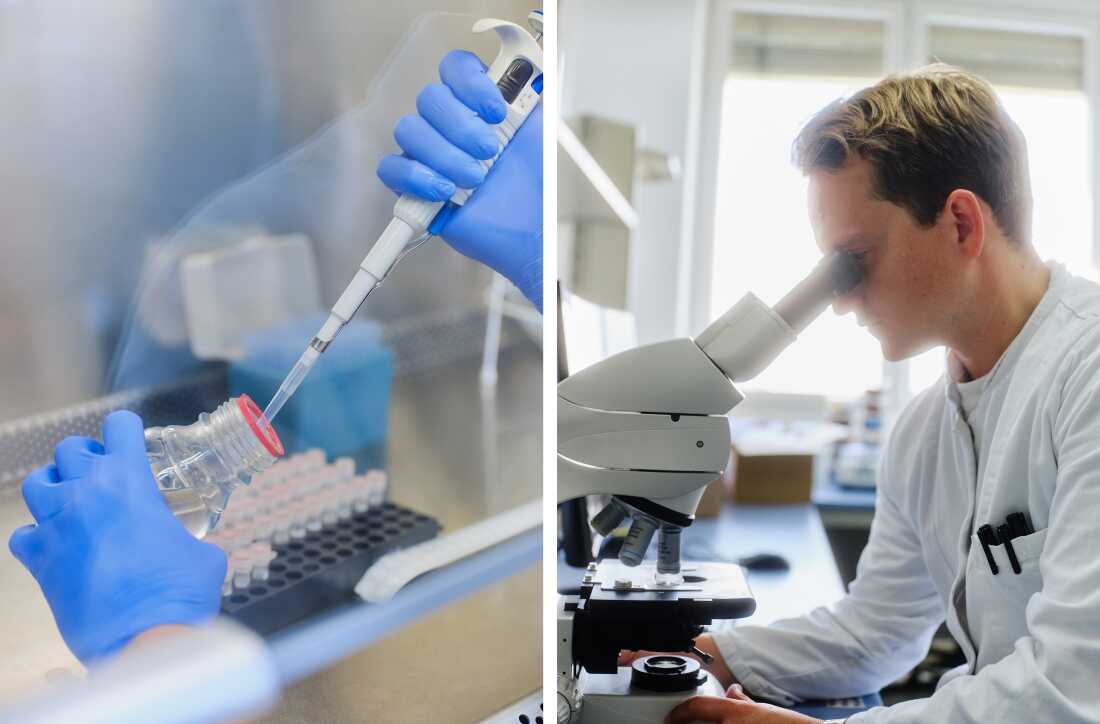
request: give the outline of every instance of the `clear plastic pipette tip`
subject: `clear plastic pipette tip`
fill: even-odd
[[[346,319],[331,312],[329,318],[292,368],[265,409],[263,415],[270,424],[311,370],[319,356],[333,340],[346,323]],[[356,313],[372,292],[379,286],[392,268],[406,256],[427,241],[432,235],[425,229],[419,236],[409,242],[388,265],[381,277],[377,279],[361,268],[344,294],[358,292],[362,295],[354,300],[354,310],[348,319]],[[355,282],[364,279],[368,282],[364,285],[359,285]],[[387,229],[395,228],[396,219]]]
[[[312,343],[306,349],[285,378],[275,394],[264,410],[263,415],[269,423],[273,421],[275,417],[297,389],[313,367],[320,355],[320,351]]]

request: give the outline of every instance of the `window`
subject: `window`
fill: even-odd
[[[993,30],[957,25],[933,24],[928,27],[928,61],[940,60],[972,70],[992,82],[1010,116],[1016,121],[1027,139],[1034,206],[1033,242],[1041,259],[1059,261],[1075,274],[1097,279],[1092,253],[1093,225],[1092,193],[1089,169],[1090,160],[1089,105],[1084,83],[1084,39],[1077,37]],[[915,393],[935,382],[943,372],[944,349],[937,348],[910,360],[909,388]]]
[[[708,318],[715,318],[749,290],[773,304],[819,257],[806,215],[806,181],[789,162],[790,144],[806,119],[830,101],[872,83],[898,65],[910,68],[940,59],[987,77],[1027,139],[1034,201],[1033,240],[1041,258],[1059,261],[1075,274],[1098,278],[1094,259],[1093,198],[1090,174],[1094,153],[1085,68],[1089,38],[1072,30],[1032,29],[1023,23],[1008,24],[987,9],[981,18],[944,17],[928,14],[925,3],[912,3],[916,11],[903,22],[841,16],[842,11],[822,3],[820,16],[784,14],[782,5],[766,12],[733,11],[729,16],[732,27],[728,71],[722,82],[722,111],[715,191],[714,233],[709,268]],[[849,398],[883,384],[884,365],[877,342],[851,320],[826,313],[774,364],[744,388],[758,391],[823,394],[833,398]],[[943,371],[943,350],[938,348],[891,369],[889,381],[915,393],[935,381]],[[901,39],[913,41],[909,62],[902,58]],[[817,6],[801,3],[796,12],[805,13]]]
[[[791,143],[806,120],[827,103],[873,82],[884,74],[885,26],[881,21],[745,13],[735,13],[733,62],[724,84],[718,167],[716,215],[710,290],[711,319],[716,317],[749,290],[772,305],[820,259],[805,209],[807,179],[790,163]],[[849,316],[839,318],[828,311],[758,377],[742,386],[747,390],[853,397],[882,384],[882,359],[877,342]]]

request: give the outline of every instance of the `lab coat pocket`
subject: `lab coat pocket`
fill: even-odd
[[[1033,533],[1013,539],[1011,543],[1022,568],[1025,560],[1034,562],[1041,555],[1045,541],[1047,528]],[[1004,558],[1006,563],[1010,565],[1007,554],[1003,545],[996,547]],[[1037,569],[1038,563],[1036,562],[1033,567]]]
[[[991,546],[990,550],[998,570],[997,575],[993,574],[977,535],[972,536],[966,583],[966,607],[968,626],[977,650],[979,667],[995,662],[1011,653],[1017,639],[1027,634],[1025,611],[1029,599],[1042,588],[1042,579],[1039,569],[1039,562],[1046,535],[1046,529],[1011,540],[1011,544],[1020,567],[1020,573],[1016,575],[1004,545]]]

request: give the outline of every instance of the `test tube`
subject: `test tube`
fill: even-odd
[[[253,539],[256,541],[270,541],[273,535],[274,529],[274,517],[269,514],[263,514],[255,517],[253,523]]]
[[[338,480],[343,480],[350,479],[355,473],[355,467],[354,460],[349,457],[342,457],[335,460],[331,466],[332,471],[336,473]]]
[[[270,564],[276,555],[271,546],[265,543],[254,543],[249,548],[252,564],[252,579],[257,582],[268,581],[270,574]]]
[[[322,506],[321,511],[321,522],[323,527],[328,528],[335,526],[338,521],[337,510],[337,501],[338,491],[334,489],[329,489],[324,492],[321,497]]]
[[[284,545],[290,541],[290,531],[291,521],[287,515],[284,513],[276,516],[273,527],[272,540],[273,545]]]
[[[368,475],[354,477],[351,482],[351,487],[353,492],[352,503],[354,513],[359,514],[366,513],[370,507],[370,479]]]
[[[370,470],[367,475],[369,486],[370,503],[371,507],[378,506],[384,504],[387,490],[387,478],[385,472],[378,470]]]
[[[233,572],[232,582],[234,590],[240,590],[247,589],[251,583],[251,574],[253,565],[252,554],[247,548],[242,548],[234,551],[230,556],[229,565]]]
[[[351,481],[346,481],[337,489],[337,505],[336,509],[337,519],[341,521],[349,520],[353,515],[354,511],[353,508],[355,496],[354,486],[347,484]]]
[[[288,512],[291,516],[291,520],[289,532],[291,540],[300,540],[305,538],[307,534],[306,525],[307,510],[302,502],[296,502],[288,506]]]
[[[322,449],[316,448],[311,448],[300,455],[302,461],[303,469],[314,469],[324,465],[326,461],[326,454]]]
[[[321,531],[323,526],[322,521],[322,505],[320,497],[316,493],[308,499],[305,520],[306,531],[310,533],[316,533]]]

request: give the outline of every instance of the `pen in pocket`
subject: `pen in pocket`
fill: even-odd
[[[1004,547],[1014,573],[1018,575],[1021,573],[1021,567],[1011,542],[1013,535],[1009,523],[998,526],[997,530],[1000,540]]]
[[[996,535],[993,529],[989,524],[985,524],[978,529],[977,534],[993,575],[997,575],[999,570],[996,564],[990,547],[997,544]]]

